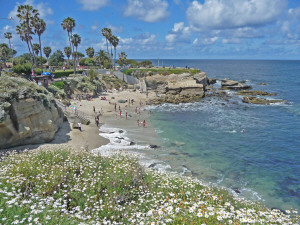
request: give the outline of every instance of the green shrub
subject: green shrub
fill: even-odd
[[[66,70],[68,71],[64,71],[52,72],[54,73],[51,73],[55,75],[55,78],[67,77],[74,73],[74,71],[72,70]],[[80,73],[80,74],[84,71],[82,70],[77,70],[76,73]]]
[[[60,89],[64,89],[64,82],[62,81],[58,81],[51,84],[59,88]]]

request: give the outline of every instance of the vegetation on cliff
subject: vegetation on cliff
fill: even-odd
[[[85,152],[76,152],[70,149],[43,149],[45,150],[26,151],[19,154],[15,152],[2,156],[0,164],[0,213],[1,223],[6,224],[32,223],[39,224],[165,224],[239,224],[244,223],[267,224],[290,224],[300,222],[296,215],[296,211],[288,211],[286,215],[278,210],[269,210],[251,202],[234,198],[225,191],[211,187],[204,186],[198,181],[188,177],[161,173],[157,171],[142,168],[135,158],[124,155],[117,155],[105,158]]]
[[[5,118],[6,114],[9,110],[12,102],[22,100],[20,99],[32,98],[42,102],[46,106],[50,106],[50,103],[55,101],[53,95],[47,91],[44,87],[39,86],[35,83],[19,77],[13,77],[4,75],[0,77],[0,122]]]
[[[195,74],[201,72],[201,71],[197,69],[193,69],[175,68],[133,68],[125,70],[122,72],[128,75],[135,75],[133,76],[142,75],[147,75],[160,74],[164,75],[175,74],[179,74],[186,73]]]

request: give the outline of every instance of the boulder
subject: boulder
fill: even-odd
[[[217,79],[213,78],[209,79],[208,80],[209,85],[215,84],[217,81]]]
[[[286,102],[284,101],[286,100],[275,100],[277,99],[271,100],[262,98],[252,97],[254,96],[250,96],[248,97],[244,97],[243,100],[244,103],[259,104],[263,104],[268,105],[274,103]]]
[[[197,81],[189,79],[191,80],[186,80],[175,82],[168,82],[168,84],[166,87],[166,92],[169,94],[180,94],[180,96],[193,95],[198,95],[203,96],[204,94],[204,86],[205,85],[196,83],[196,82]]]

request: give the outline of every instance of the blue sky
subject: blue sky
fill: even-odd
[[[95,51],[106,49],[105,40],[101,34],[101,29],[105,27],[112,28],[113,34],[121,38],[116,52],[125,51],[129,58],[142,59],[154,58],[185,59],[300,59],[300,0],[294,0],[171,0],[53,0],[49,1],[33,0],[18,1],[8,0],[0,0],[0,18],[7,18],[12,16],[15,20],[0,19],[0,43],[7,42],[3,34],[8,31],[13,33],[13,46],[20,54],[28,51],[26,46],[16,34],[15,29],[19,22],[15,15],[19,4],[28,4],[38,9],[42,18],[47,22],[47,28],[42,37],[42,46],[50,46],[54,51],[68,46],[67,34],[60,25],[63,19],[69,16],[75,19],[76,25],[74,32],[82,36],[82,42],[78,50],[84,54],[87,47],[94,47]],[[37,43],[36,35],[33,41]]]

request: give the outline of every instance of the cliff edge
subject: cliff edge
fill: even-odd
[[[56,133],[60,127],[63,121],[63,113],[56,105],[53,95],[44,88],[39,86],[33,82],[17,77],[1,76],[0,79],[0,149],[7,148],[19,145],[43,143],[53,140]]]

